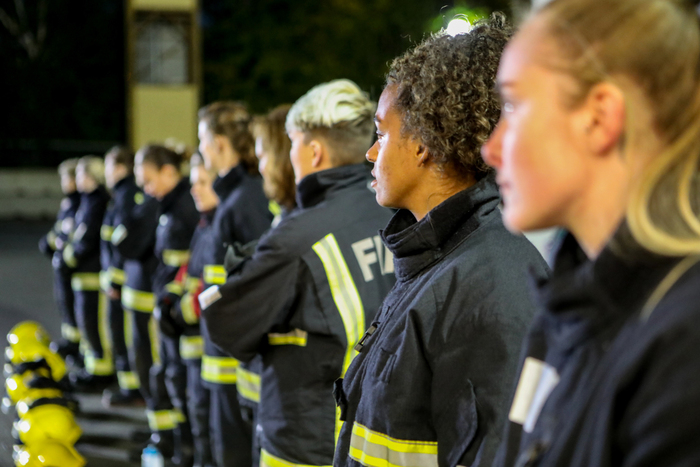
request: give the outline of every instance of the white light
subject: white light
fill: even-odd
[[[11,391],[14,391],[19,387],[14,379],[8,379],[7,378],[6,383],[8,387]]]
[[[26,465],[30,460],[30,453],[26,451],[22,451],[20,455],[19,456],[19,461],[20,465]]]
[[[449,22],[445,32],[449,35],[454,37],[454,36],[467,33],[471,30],[472,26],[466,18],[457,17],[453,19]]]
[[[10,344],[15,345],[19,342],[18,336],[14,334],[10,334],[8,338]]]

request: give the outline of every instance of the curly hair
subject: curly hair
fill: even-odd
[[[254,152],[254,139],[248,128],[252,119],[244,103],[232,101],[218,101],[201,108],[198,113],[199,120],[205,122],[207,127],[213,134],[226,136],[229,140],[233,149],[241,157],[241,162],[250,174],[258,174],[257,159]]]
[[[430,159],[443,169],[450,168],[460,177],[472,177],[479,180],[491,171],[481,158],[480,150],[497,124],[500,114],[500,102],[495,87],[495,79],[500,58],[506,44],[513,32],[502,13],[493,13],[489,19],[477,22],[470,32],[453,36],[442,34],[433,35],[392,62],[387,77],[387,86],[395,86],[394,108],[401,114],[403,134],[411,135],[426,146]]]

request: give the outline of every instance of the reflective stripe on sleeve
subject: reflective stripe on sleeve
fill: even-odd
[[[303,347],[307,346],[308,334],[306,331],[299,329],[295,329],[290,332],[286,333],[268,333],[268,341],[270,345],[295,345]]]
[[[322,261],[330,287],[333,299],[341,316],[344,325],[346,336],[346,348],[341,377],[344,376],[351,362],[358,353],[354,348],[365,330],[365,318],[363,305],[358,291],[336,239],[333,234],[329,234],[325,238],[313,245],[313,249]],[[336,407],[336,421],[335,438],[337,441],[342,425],[340,418],[340,409]]]
[[[52,250],[56,250],[56,241],[58,237],[54,231],[49,231],[46,237],[48,245],[49,245]]]
[[[152,313],[153,309],[155,306],[155,297],[153,293],[140,291],[126,286],[122,288],[121,294],[122,304],[124,308],[134,311],[149,313]]]
[[[182,335],[180,338],[180,354],[182,359],[189,360],[196,360],[202,358],[203,355],[204,343],[203,339],[201,335],[193,336],[188,336]]]
[[[170,293],[177,295],[182,295],[182,294],[184,290],[183,285],[179,283],[174,281],[165,285],[165,289]]]
[[[260,467],[333,467],[331,466],[315,466],[302,464],[298,464],[287,461],[273,455],[264,449],[262,449],[261,452],[260,463]]]
[[[99,276],[100,284],[100,288],[103,292],[107,292],[111,286],[110,278],[109,275],[108,271],[100,271]]]
[[[100,277],[99,273],[74,273],[71,278],[71,286],[74,291],[100,291]]]
[[[385,434],[373,431],[355,421],[353,426],[350,444],[349,457],[366,466],[373,467],[438,467],[438,446],[437,442],[425,441],[403,440],[393,438]]]
[[[203,278],[205,283],[214,285],[220,285],[225,284],[227,277],[227,273],[223,265],[217,265],[212,264],[208,265],[205,265],[203,271]]]
[[[162,431],[173,430],[177,424],[177,415],[171,410],[167,410],[155,411],[147,410],[146,413],[148,420],[149,427],[151,431]]]
[[[100,232],[100,236],[102,240],[107,242],[111,242],[112,235],[114,231],[114,229],[111,225],[107,225],[105,224],[101,226]]]
[[[135,390],[140,388],[140,382],[136,373],[128,371],[117,371],[118,384],[121,390]]]
[[[81,335],[79,329],[66,323],[62,323],[61,328],[61,334],[63,338],[72,343],[80,343]]]
[[[187,263],[189,259],[190,255],[189,250],[176,250],[164,249],[162,255],[163,263],[169,266],[174,267],[179,267]]]
[[[120,285],[124,285],[126,279],[126,275],[124,271],[115,267],[110,267],[108,270],[109,277],[111,282]]]
[[[63,258],[65,262],[69,267],[74,268],[77,266],[77,260],[74,255],[74,248],[71,244],[67,244],[63,251]]]
[[[250,371],[239,365],[237,369],[237,390],[240,396],[255,403],[259,403],[260,399],[260,395],[261,379],[260,375]]]
[[[151,316],[149,323],[149,336],[151,347],[151,353],[153,365],[161,365],[160,346],[160,341],[159,326],[157,321],[154,316]]]
[[[219,384],[236,384],[237,380],[237,369],[239,365],[239,361],[230,357],[216,357],[207,355],[203,355],[202,360],[202,368],[201,373],[202,379],[208,382]]]
[[[182,297],[180,301],[180,307],[183,319],[187,324],[191,324],[193,325],[199,322],[199,318],[196,313],[194,307],[194,298],[191,293],[187,292]]]
[[[187,276],[184,288],[187,292],[194,293],[199,289],[201,281],[198,277]]]

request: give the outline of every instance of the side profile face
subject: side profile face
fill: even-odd
[[[128,171],[127,167],[122,164],[115,163],[115,158],[108,155],[105,159],[105,183],[108,189],[112,189],[120,181],[127,176]]]
[[[314,172],[313,168],[314,150],[311,142],[306,142],[306,134],[302,132],[294,130],[289,133],[289,137],[291,141],[290,157],[295,176],[295,181],[297,184],[306,176]]]
[[[73,193],[77,190],[75,178],[67,174],[60,175],[61,188],[63,193],[67,195]]]
[[[96,181],[90,176],[83,164],[79,164],[76,168],[76,178],[75,180],[78,191],[82,193],[90,193],[96,189],[98,185]]]
[[[402,127],[401,116],[393,105],[395,98],[395,85],[390,85],[385,88],[380,97],[375,117],[377,140],[368,151],[366,157],[368,161],[374,164],[372,172],[374,179],[371,186],[375,189],[377,202],[381,205],[386,207],[411,209],[412,198],[415,194],[415,189],[420,182],[425,171],[421,170],[418,161],[418,156],[421,151],[421,145],[409,135],[403,135],[401,131]]]
[[[218,205],[219,200],[213,188],[214,179],[213,178],[204,166],[199,165],[192,168],[190,174],[191,191],[196,207],[199,212],[205,212],[210,211]]]
[[[206,166],[208,169],[219,170],[220,149],[214,133],[210,131],[205,121],[200,121],[198,127],[198,136],[200,141],[199,146],[199,151],[203,158]]]
[[[145,192],[156,199],[161,200],[171,191],[172,187],[170,181],[170,175],[167,170],[169,167],[174,170],[171,166],[164,166],[160,169],[154,164],[146,162],[144,163],[137,163],[135,167],[136,176]]]
[[[497,178],[504,204],[504,222],[511,231],[524,231],[557,226],[566,226],[585,200],[582,194],[591,175],[591,166],[581,128],[583,120],[579,109],[566,104],[566,97],[577,84],[570,76],[545,65],[545,58],[557,54],[556,46],[543,34],[541,21],[528,22],[507,47],[500,64],[497,81],[503,103],[502,115],[497,128],[482,149],[482,154],[486,162],[497,170]]]

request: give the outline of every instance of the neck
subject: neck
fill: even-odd
[[[240,163],[240,158],[234,151],[230,150],[224,153],[221,158],[220,165],[218,169],[218,175],[223,178],[226,175],[235,167]]]
[[[475,180],[471,176],[467,179],[458,179],[448,176],[441,172],[432,172],[430,176],[426,178],[427,183],[415,191],[415,195],[413,200],[407,208],[414,216],[418,222],[422,220],[430,211],[443,202],[458,193],[470,187],[475,184]]]

